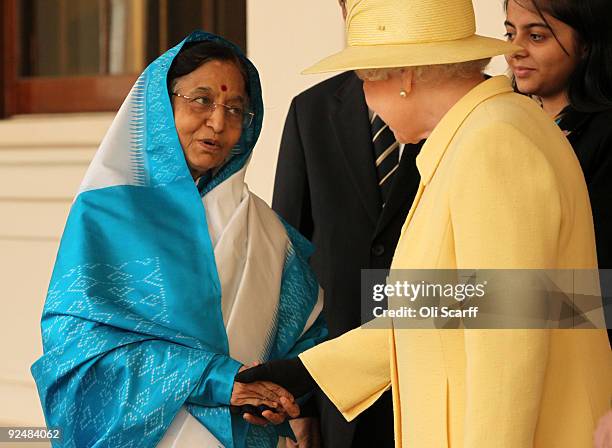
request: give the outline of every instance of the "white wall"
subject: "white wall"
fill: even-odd
[[[17,117],[0,121],[0,294],[3,309],[0,315],[0,425],[38,426],[45,424],[34,383],[28,368],[41,354],[40,318],[53,263],[70,204],[96,148],[112,119],[112,114],[45,116]]]
[[[273,181],[282,128],[292,97],[306,88],[330,76],[331,75],[300,75],[301,71],[329,54],[341,50],[344,46],[344,28],[340,8],[335,0],[282,1],[276,0],[253,0],[247,2],[247,37],[249,57],[259,69],[263,87],[265,111],[263,131],[254,152],[246,179],[251,189],[269,203],[272,197]]]
[[[503,38],[505,32],[505,28],[503,23],[505,19],[503,8],[503,0],[473,0],[476,15],[477,33],[486,36],[498,38]],[[507,69],[507,65],[503,56],[495,57],[487,71],[491,74],[503,74]]]

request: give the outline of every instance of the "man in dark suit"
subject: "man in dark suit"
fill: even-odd
[[[334,338],[361,325],[360,290],[361,269],[389,269],[402,226],[420,182],[415,160],[421,145],[399,145],[388,127],[376,116],[371,116],[366,105],[361,82],[353,72],[345,72],[320,83],[292,99],[282,138],[274,187],[273,209],[314,243],[315,249],[311,263],[325,292],[324,313],[329,329],[329,337]],[[317,406],[319,414],[323,448],[380,448],[393,447],[393,416],[391,395],[389,390],[370,408],[349,424],[322,393],[317,394]]]

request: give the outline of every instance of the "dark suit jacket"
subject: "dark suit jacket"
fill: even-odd
[[[597,249],[598,268],[612,270],[612,109],[594,113],[584,113],[578,112],[569,107],[565,111],[559,125],[565,132],[575,152],[583,170],[589,193],[593,217]],[[612,327],[612,272],[606,273],[600,277],[602,281],[602,294],[604,298],[604,311],[608,327]],[[608,330],[609,341],[612,345],[612,331]]]
[[[360,270],[389,268],[402,227],[420,182],[415,160],[421,145],[406,145],[386,205],[383,210],[374,162],[374,156],[369,119],[361,82],[351,71],[327,80],[305,91],[293,99],[284,128],[279,156],[274,189],[273,209],[314,243],[315,250],[311,263],[325,292],[324,313],[329,329],[329,337],[334,338],[360,325]],[[319,408],[324,446],[332,448],[355,446],[381,447],[392,446],[393,423],[390,393],[357,419],[357,424],[348,424],[328,400],[320,396]]]

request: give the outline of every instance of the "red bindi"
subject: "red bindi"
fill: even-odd
[[[225,85],[221,85],[221,90],[225,92],[226,90],[227,92],[227,86]]]

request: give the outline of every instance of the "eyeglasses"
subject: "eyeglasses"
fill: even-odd
[[[251,126],[255,114],[239,106],[232,106],[214,102],[210,96],[202,96],[192,97],[173,92],[172,95],[185,99],[192,108],[195,113],[208,117],[215,111],[218,106],[222,106],[224,108],[225,118],[230,125],[234,127],[240,127],[247,128]]]

